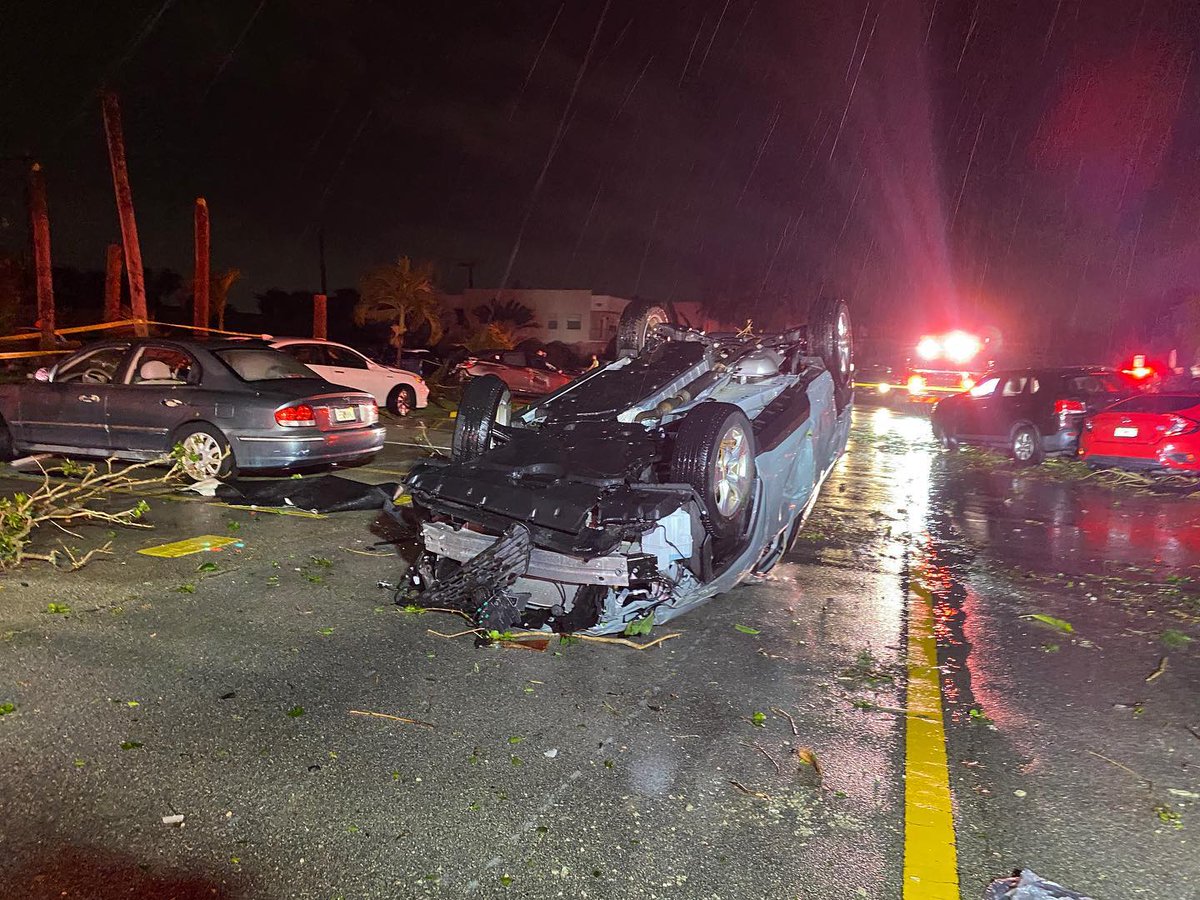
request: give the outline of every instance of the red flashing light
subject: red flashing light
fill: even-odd
[[[1123,369],[1123,373],[1136,380],[1143,380],[1155,374],[1155,369],[1147,364],[1147,357],[1143,354],[1137,354],[1132,357],[1131,365]]]
[[[280,426],[292,427],[316,426],[316,421],[313,406],[306,404],[299,404],[293,406],[283,407],[275,412],[275,420]]]
[[[912,374],[907,381],[907,389],[910,395],[917,396],[924,394],[926,390],[926,379],[922,376],[918,374]]]

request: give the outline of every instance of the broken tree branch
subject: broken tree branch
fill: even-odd
[[[348,714],[368,717],[379,718],[427,728],[432,730],[436,727],[431,723],[406,717],[372,711],[352,710]]]
[[[782,709],[777,707],[770,707],[770,710],[774,713],[784,718],[789,722],[793,735],[794,736],[799,737],[800,733],[793,717],[788,713]]]
[[[741,742],[743,746],[756,750],[764,755],[772,764],[776,771],[777,775],[782,775],[782,768],[776,759],[763,747],[755,743]]]

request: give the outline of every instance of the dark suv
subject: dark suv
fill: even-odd
[[[971,389],[939,401],[932,412],[933,433],[943,447],[954,448],[961,442],[1006,450],[1019,464],[1036,465],[1047,455],[1075,453],[1084,417],[1135,393],[1133,388],[1113,370],[1095,367],[1017,369],[989,372]]]

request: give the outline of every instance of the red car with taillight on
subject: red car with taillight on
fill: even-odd
[[[1080,441],[1079,456],[1089,464],[1129,469],[1200,473],[1200,393],[1181,394],[1147,394],[1136,396],[1117,404],[1087,420]]]

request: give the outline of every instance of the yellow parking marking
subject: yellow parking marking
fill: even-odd
[[[211,535],[202,535],[196,537],[148,548],[138,550],[138,554],[163,558],[176,558],[196,553],[219,549],[238,542],[239,538]]]
[[[918,581],[910,584],[908,602],[906,733],[905,751],[905,833],[903,879],[903,900],[959,900],[955,831],[948,775],[944,724],[933,610],[933,596]]]

